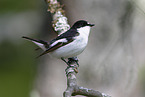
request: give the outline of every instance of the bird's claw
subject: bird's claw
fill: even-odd
[[[71,57],[73,58],[68,58],[68,64],[71,64],[76,63],[79,68],[79,65],[77,57]]]

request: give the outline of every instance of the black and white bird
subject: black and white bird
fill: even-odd
[[[42,49],[45,50],[42,54],[37,57],[39,57],[43,55],[48,53],[53,56],[57,58],[62,59],[68,66],[71,62],[75,61],[79,66],[78,62],[77,55],[81,54],[83,52],[87,45],[88,41],[88,37],[90,32],[90,28],[95,25],[93,24],[91,24],[84,20],[80,20],[76,22],[75,22],[73,26],[67,31],[57,37],[49,42],[49,43],[45,41],[41,40],[38,40],[23,36],[22,38],[23,38],[27,39],[31,41],[37,45]],[[67,59],[68,57],[68,62],[64,59]]]

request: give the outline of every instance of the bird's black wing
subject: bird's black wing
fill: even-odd
[[[60,39],[65,38],[78,36],[79,34],[76,29],[71,29],[66,32],[62,34],[56,38],[57,40]]]
[[[74,37],[79,35],[79,34],[76,29],[71,29],[69,30],[64,33],[63,33],[56,38],[50,41],[50,45],[51,44],[57,40],[65,38],[68,40],[70,40]]]

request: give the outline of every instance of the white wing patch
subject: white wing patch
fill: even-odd
[[[34,43],[42,49],[45,50],[47,49],[45,47],[44,44],[38,42],[32,41]]]
[[[51,44],[50,47],[52,47],[56,45],[56,44],[60,42],[64,42],[64,43],[68,42],[66,38],[62,38],[64,39],[60,39]]]

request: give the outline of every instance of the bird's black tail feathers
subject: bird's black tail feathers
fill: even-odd
[[[33,42],[33,41],[36,42],[43,44],[47,49],[49,47],[49,45],[46,41],[33,39],[25,36],[22,36],[22,38],[29,40]],[[42,54],[39,56],[35,58],[40,58],[38,57],[42,56]],[[34,49],[37,50],[41,48],[39,48]]]
[[[22,38],[27,39],[32,41],[39,42],[38,40],[34,39],[24,36],[22,36]]]
[[[45,44],[43,45],[48,45],[48,43],[46,41],[33,39],[25,36],[22,36],[22,38],[26,39],[40,43]]]

